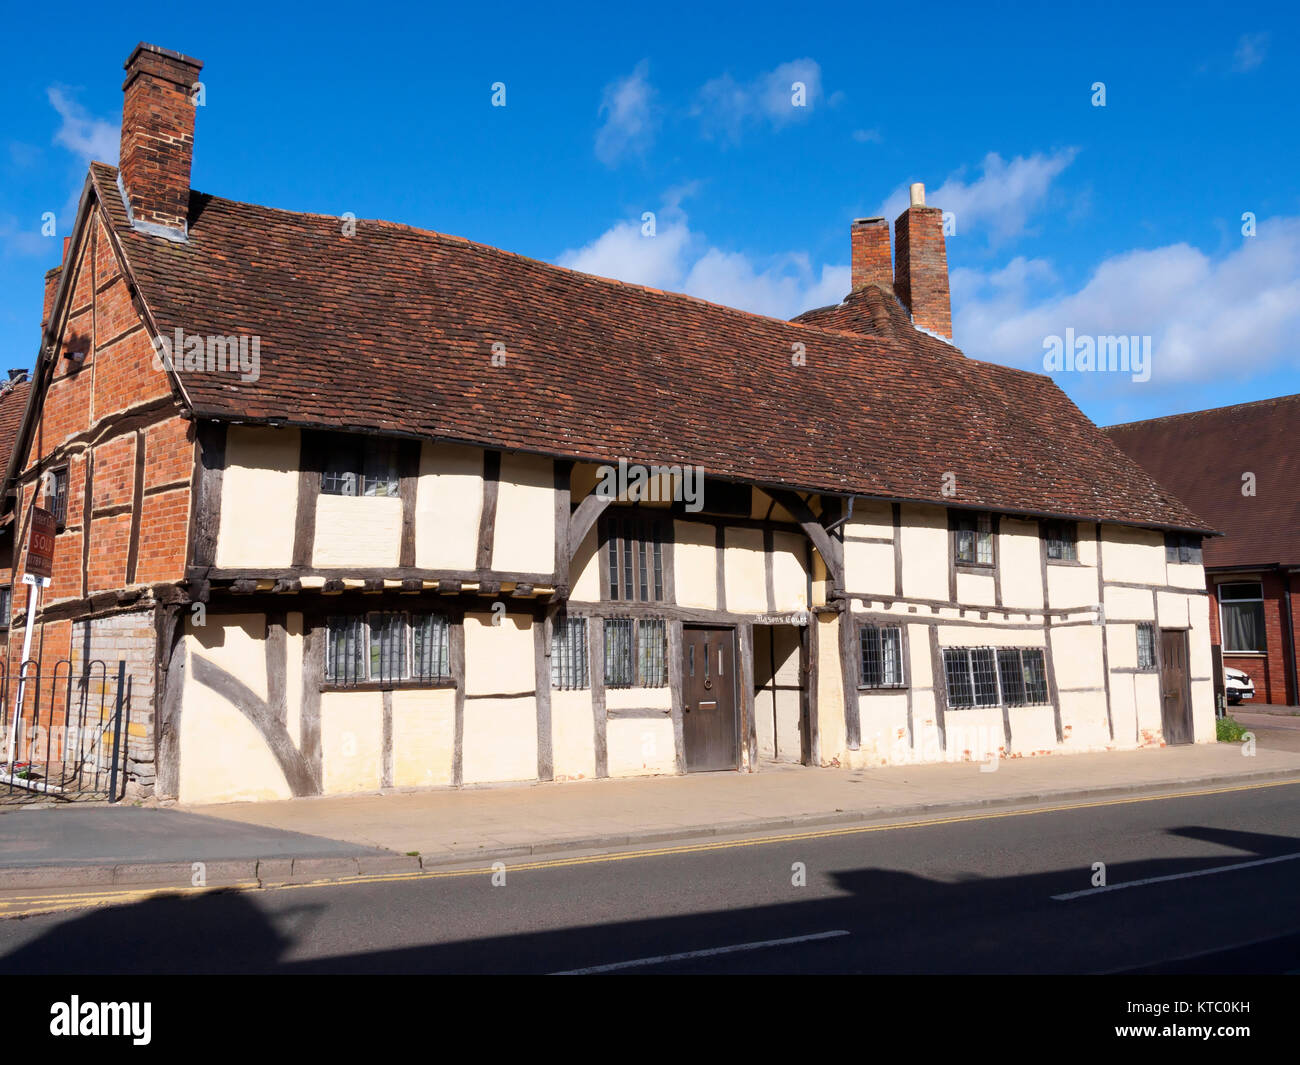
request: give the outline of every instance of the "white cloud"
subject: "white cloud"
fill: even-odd
[[[1238,40],[1233,57],[1233,70],[1240,73],[1248,72],[1260,66],[1265,60],[1270,35],[1266,32],[1243,34]]]
[[[785,62],[748,82],[738,82],[729,73],[710,80],[699,90],[691,112],[700,122],[705,137],[739,141],[748,129],[764,124],[780,129],[792,123],[806,120],[823,99],[820,65],[809,57]]]
[[[648,78],[648,61],[642,60],[630,75],[606,85],[599,111],[604,120],[596,135],[595,152],[598,158],[608,166],[614,166],[627,156],[644,154],[653,143],[658,123],[655,108],[655,91]]]
[[[48,99],[63,121],[53,137],[54,143],[65,147],[78,156],[83,164],[93,160],[117,164],[120,145],[120,128],[117,123],[96,118],[91,115],[60,86],[53,86],[47,90]]]
[[[1132,335],[1152,337],[1152,381],[1165,386],[1261,372],[1300,360],[1294,339],[1300,331],[1300,218],[1261,219],[1257,234],[1218,260],[1185,243],[1123,253],[1104,260],[1078,290],[1060,292],[1047,263],[1017,259],[1000,271],[986,274],[970,270],[953,271],[956,342],[971,356],[1042,372],[1043,342],[1047,336],[1062,336],[1069,327],[1079,336]]]
[[[969,183],[962,179],[963,170],[950,175],[937,190],[927,189],[926,203],[956,215],[957,236],[979,231],[987,232],[991,242],[998,243],[1025,233],[1030,216],[1045,204],[1052,182],[1075,160],[1077,149],[1067,148],[1049,154],[1037,153],[1027,157],[1018,156],[1007,162],[996,152],[987,153],[981,164],[981,175]],[[908,185],[900,185],[883,203],[878,214],[892,221],[907,208],[909,201]]]
[[[566,251],[556,259],[560,266],[670,291],[684,292],[713,302],[786,319],[809,308],[839,302],[850,290],[849,266],[814,266],[805,252],[790,252],[755,260],[744,254],[711,246],[702,235],[692,231],[675,195],[657,213],[654,236],[644,236],[642,222],[619,222],[584,247]]]

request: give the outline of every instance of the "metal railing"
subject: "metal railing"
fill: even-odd
[[[46,674],[38,659],[29,659],[14,673],[0,674],[0,700],[4,713],[0,728],[0,802],[18,802],[45,799],[66,800],[106,799],[114,803],[124,796],[130,707],[125,661],[118,661],[115,678],[103,660],[92,660],[75,665],[70,659],[59,659]]]

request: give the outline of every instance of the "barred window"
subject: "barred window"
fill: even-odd
[[[859,631],[860,643],[860,686],[868,688],[903,687],[903,682],[901,626],[888,626],[862,625]]]
[[[647,619],[613,618],[604,621],[605,649],[604,675],[606,687],[662,687],[667,683],[666,624],[663,619]]]
[[[450,680],[450,624],[444,616],[432,614],[410,615],[398,612],[331,616],[327,621],[326,680],[341,685],[405,682],[437,683]]]
[[[1147,622],[1137,624],[1137,664],[1139,669],[1148,670],[1154,669],[1156,665],[1154,624]]]
[[[365,650],[366,642],[366,625],[363,616],[349,617],[331,617],[328,621],[326,676],[332,682],[343,684],[359,683],[368,679]]]
[[[332,442],[327,452],[321,479],[321,493],[349,496],[398,496],[400,491],[400,477],[398,471],[398,441],[390,439],[357,436],[340,438]]]
[[[1077,522],[1053,521],[1044,522],[1043,533],[1046,544],[1047,556],[1049,560],[1068,561],[1077,561]]]
[[[564,617],[557,619],[553,629],[551,653],[551,679],[553,688],[568,690],[589,688],[587,636],[587,619],[582,617]]]
[[[1049,701],[1044,651],[1037,648],[948,648],[943,651],[944,668],[948,692],[948,706],[955,708],[974,707],[1040,705]]]
[[[1193,535],[1174,533],[1165,533],[1166,563],[1187,563],[1202,564],[1203,558],[1201,537]]]
[[[450,658],[450,623],[446,617],[435,614],[425,614],[412,617],[412,637],[413,655],[411,676],[413,680],[430,681],[446,680],[451,678]]]
[[[8,629],[10,626],[12,610],[12,587],[8,585],[0,586],[0,629]]]
[[[956,562],[974,565],[993,565],[994,553],[991,514],[953,515],[952,522]]]
[[[636,601],[662,601],[664,596],[663,549],[663,526],[658,522],[620,516],[609,516],[602,521],[606,571],[609,579],[609,598],[613,600]]]
[[[1044,655],[1041,649],[1026,649],[1004,648],[997,651],[999,681],[1001,685],[1003,703],[1008,706],[1038,705],[1048,702]]]

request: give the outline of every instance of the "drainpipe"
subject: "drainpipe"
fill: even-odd
[[[1291,706],[1300,706],[1300,688],[1297,683],[1296,638],[1292,600],[1291,584],[1295,573],[1283,571],[1282,575],[1283,579],[1284,595],[1283,599],[1286,622],[1287,639],[1286,646],[1286,667],[1289,689],[1292,696]]]

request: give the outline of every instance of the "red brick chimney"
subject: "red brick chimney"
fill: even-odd
[[[951,312],[948,271],[941,209],[926,206],[924,186],[917,182],[911,186],[911,206],[895,221],[895,259],[894,286],[896,295],[910,311],[916,326],[948,338],[952,336]]]
[[[57,266],[46,272],[44,280],[44,291],[42,321],[42,332],[48,328],[53,307],[55,297],[62,272],[62,266]]]
[[[883,217],[855,219],[851,227],[851,287],[854,292],[870,284],[889,286],[893,284],[889,224]]]
[[[125,95],[121,134],[119,178],[132,222],[137,228],[175,239],[186,235],[195,117],[191,94],[203,65],[200,61],[143,42],[137,46],[125,64],[127,75],[123,87]]]

